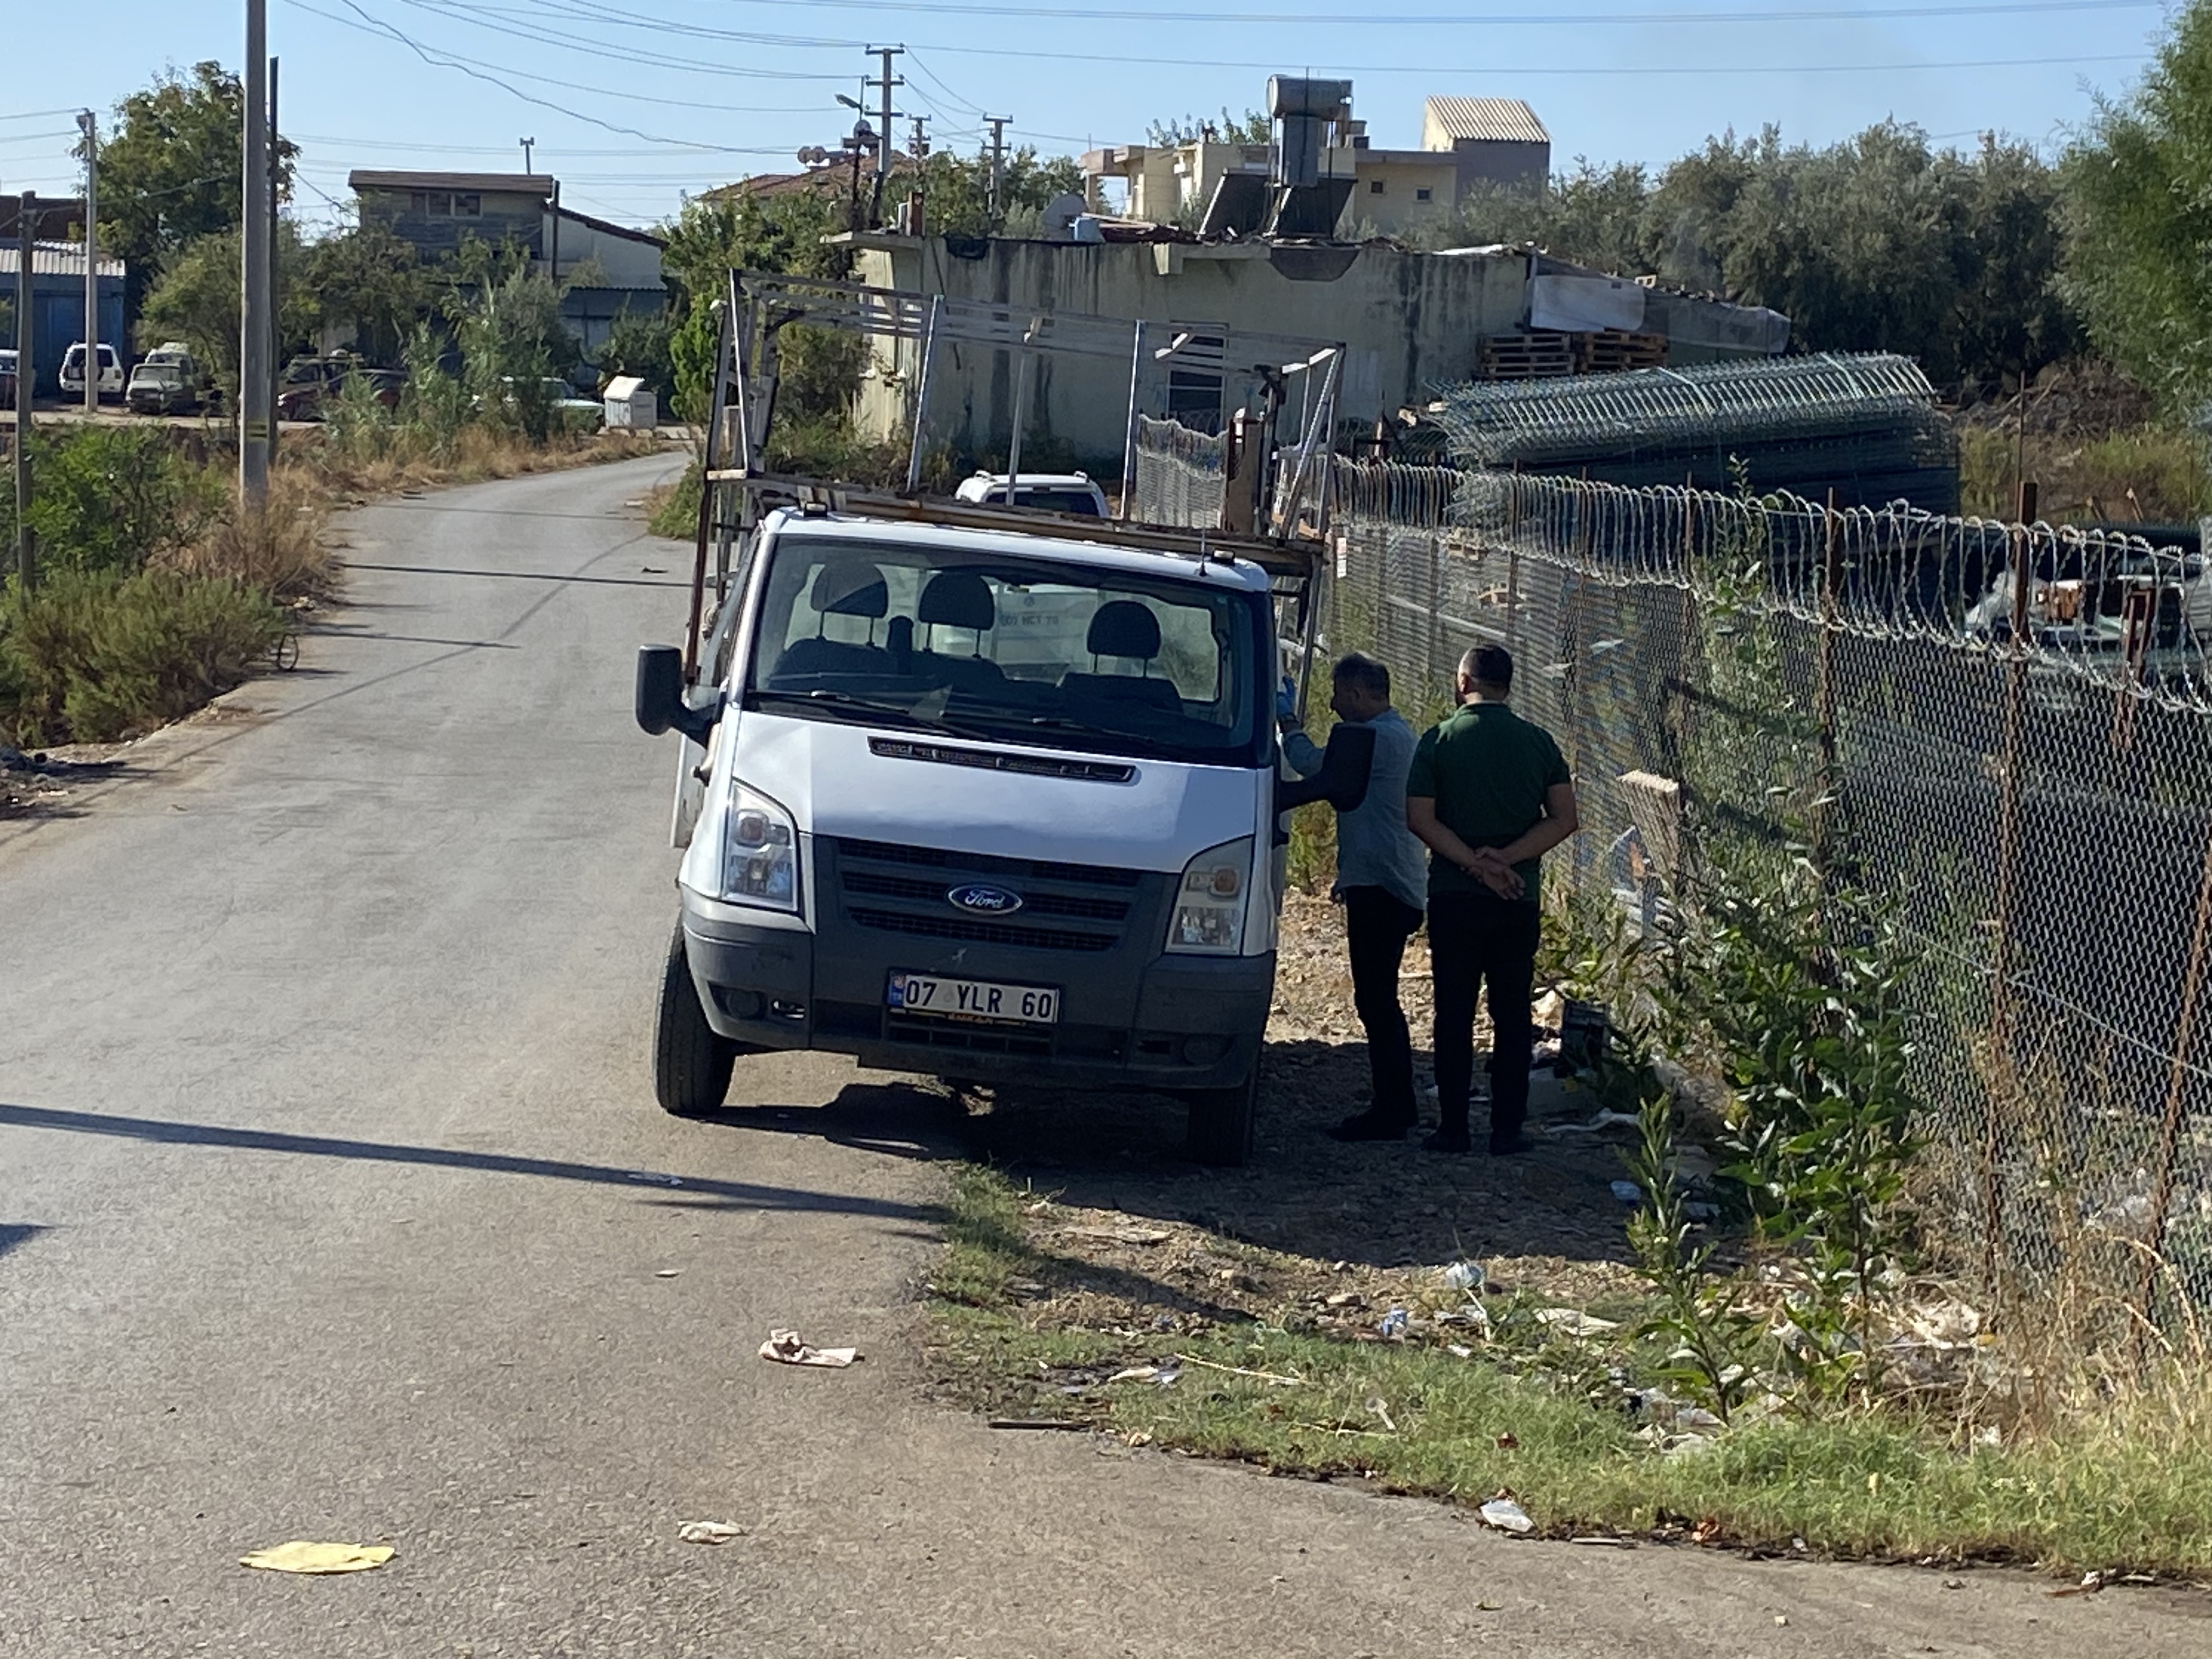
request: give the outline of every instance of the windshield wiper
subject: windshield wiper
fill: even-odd
[[[874,715],[885,716],[930,728],[942,727],[944,721],[922,714],[915,707],[830,689],[817,689],[805,691],[783,690],[761,690],[755,695],[761,699],[772,699],[860,711]]]

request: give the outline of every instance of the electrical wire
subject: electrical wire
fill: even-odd
[[[1997,0],[1996,3],[1953,3],[1927,6],[1896,5],[1855,9],[1835,6],[1643,13],[1626,11],[1501,15],[1474,13],[1362,14],[1340,9],[1328,12],[1237,11],[1093,7],[1068,8],[933,1],[926,8],[930,14],[1018,18],[1031,24],[1058,21],[1155,22],[1174,26],[1275,24],[1369,29],[1379,27],[1550,27],[1603,25],[1696,26],[2013,15],[2025,14],[2162,9],[2164,0]],[[775,9],[810,9],[911,13],[917,9],[899,0],[773,0]],[[726,3],[756,5],[759,0],[726,0]]]

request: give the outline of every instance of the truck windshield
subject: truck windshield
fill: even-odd
[[[894,544],[843,542],[811,537],[785,541],[773,554],[746,690],[750,704],[832,720],[854,720],[1046,746],[1218,764],[1257,764],[1264,733],[1258,661],[1266,632],[1261,595],[1073,564]]]

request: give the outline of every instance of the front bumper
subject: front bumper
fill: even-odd
[[[780,919],[761,921],[684,891],[686,957],[709,1023],[720,1036],[760,1048],[809,1048],[845,1054],[875,1069],[1089,1087],[1184,1090],[1230,1087],[1243,1082],[1256,1061],[1271,1005],[1276,958],[1170,956],[1131,939],[1112,951],[1080,953],[873,932],[836,916],[823,919],[825,938]],[[1060,990],[1061,1018],[1053,1027],[984,1025],[902,1014],[886,1006],[884,989],[893,971],[913,971]]]

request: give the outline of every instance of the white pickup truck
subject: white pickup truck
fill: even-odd
[[[1267,574],[1255,565],[1014,533],[786,511],[770,516],[712,644],[703,697],[685,698],[674,647],[647,647],[641,659],[636,717],[647,730],[680,729],[702,746],[703,788],[678,878],[681,913],[661,994],[654,1066],[660,1104],[687,1115],[720,1106],[739,1053],[768,1048],[827,1048],[884,1069],[988,1079],[1168,1091],[1188,1101],[1191,1149],[1203,1162],[1242,1163],[1251,1144],[1260,1053],[1272,997],[1282,871],[1275,827],[1290,806],[1328,795],[1356,805],[1365,760],[1340,743],[1321,780],[1281,779],[1272,716],[1278,659]]]
[[[1273,434],[1285,376],[1341,356],[1304,342],[1254,343],[1262,404],[1227,471],[1223,520],[1290,526],[1267,535],[1029,511],[1026,473],[1015,502],[919,497],[931,353],[943,343],[1105,357],[1130,379],[1128,488],[1148,350],[1141,325],[1064,315],[1012,319],[982,303],[733,273],[705,468],[689,647],[646,646],[638,657],[635,718],[647,732],[683,734],[675,816],[679,908],[660,991],[653,1063],[659,1103],[675,1115],[708,1114],[724,1103],[739,1055],[764,1049],[827,1049],[884,1070],[1024,1084],[1163,1091],[1188,1102],[1190,1149],[1203,1162],[1239,1164],[1249,1155],[1275,967],[1286,811],[1314,799],[1352,806],[1364,794],[1372,732],[1342,727],[1316,779],[1285,776],[1273,717],[1284,651],[1310,661],[1323,492],[1301,495],[1329,428],[1328,386],[1293,469],[1275,472]],[[761,466],[776,328],[792,320],[854,327],[920,356],[909,490],[896,496],[771,473]]]

